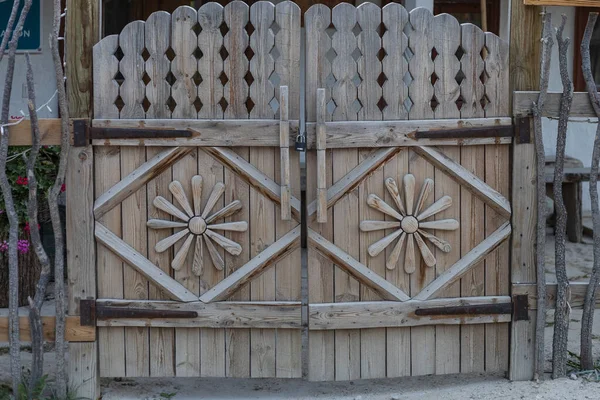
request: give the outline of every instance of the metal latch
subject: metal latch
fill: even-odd
[[[301,133],[296,136],[295,143],[295,150],[299,152],[305,152],[307,147],[306,140],[306,135],[302,133]]]

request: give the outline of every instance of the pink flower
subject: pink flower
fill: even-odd
[[[28,253],[30,245],[29,241],[25,239],[23,240],[19,240],[17,246],[18,251],[22,254],[24,254]]]
[[[6,240],[5,240],[1,243],[0,244],[0,252],[3,253],[7,251],[8,249],[8,244]]]
[[[28,178],[26,177],[19,176],[16,181],[17,184],[20,185],[27,185],[28,183]]]
[[[66,190],[66,184],[63,183],[61,187],[61,192],[65,192]]]
[[[30,233],[31,228],[29,222],[26,222],[24,227],[23,230],[24,232],[29,233]],[[39,231],[40,228],[40,225],[38,223],[37,227]]]

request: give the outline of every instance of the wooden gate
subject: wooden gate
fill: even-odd
[[[290,129],[297,132],[299,112],[300,7],[288,1],[276,5],[261,1],[249,7],[240,1],[224,6],[211,2],[197,10],[183,5],[171,15],[163,11],[152,14],[147,21],[129,23],[120,34],[106,37],[94,47],[95,117],[91,133],[94,154],[95,222],[98,292],[95,310],[98,333],[100,375],[105,377],[146,376],[297,377],[301,374],[300,234],[299,169],[297,152],[289,153]]]
[[[323,5],[312,6],[305,15],[307,38],[306,89],[309,151],[307,157],[307,179],[309,259],[309,379],[339,380],[466,372],[507,371],[508,365],[511,300],[509,296],[509,246],[511,208],[509,203],[511,123],[508,107],[508,48],[498,37],[470,24],[461,25],[449,14],[435,16],[421,7],[409,13],[401,6],[393,3],[381,8],[369,2],[356,7],[344,2],[331,10]]]
[[[496,36],[446,14],[435,16],[421,7],[408,13],[400,4],[313,6],[304,14],[306,85],[300,88],[301,12],[293,2],[257,2],[250,6],[236,0],[225,6],[209,2],[198,10],[185,6],[128,24],[120,34],[103,38],[94,48],[94,118],[91,129],[74,136],[92,144],[71,159],[70,188],[93,183],[94,197],[71,200],[70,235],[75,238],[71,258],[90,266],[71,276],[71,308],[81,315],[81,322],[98,326],[97,351],[100,376],[300,377],[302,373],[301,218],[299,153],[288,149],[299,130],[301,89],[306,98],[308,286],[308,378],[315,380],[340,380],[467,372],[507,371],[509,360],[509,322],[514,321],[510,289],[509,245],[511,210],[509,199],[513,129],[508,107],[508,46]],[[96,345],[73,348],[74,370],[93,381]],[[95,234],[96,249],[89,249],[88,229]],[[80,211],[81,228],[74,222]]]

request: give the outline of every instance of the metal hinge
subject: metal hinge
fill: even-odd
[[[529,304],[528,295],[524,294],[525,295],[517,295],[513,296],[513,303],[512,301],[513,308],[513,312],[512,321],[525,321],[529,320]]]
[[[96,326],[96,320],[127,319],[154,319],[161,318],[165,319],[174,318],[197,318],[199,314],[195,311],[135,308],[128,307],[126,304],[117,306],[98,303],[92,299],[82,299],[80,302],[80,322],[82,326]]]

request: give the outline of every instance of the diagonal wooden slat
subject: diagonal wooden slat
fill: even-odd
[[[195,148],[189,147],[175,147],[162,152],[143,164],[104,193],[96,200],[94,207],[94,214],[96,219],[100,218],[151,180],[159,175],[173,164],[191,152]]]
[[[489,186],[482,180],[457,163],[438,151],[431,147],[417,146],[413,150],[436,167],[441,169],[460,184],[464,186],[476,196],[499,213],[502,217],[510,218],[511,214],[511,209],[510,202],[503,196]]]
[[[208,303],[216,301],[223,301],[242,286],[249,282],[263,272],[266,268],[275,263],[284,256],[298,247],[300,243],[300,234],[301,228],[299,225],[269,246],[259,254],[201,296],[200,299],[203,303]]]
[[[278,184],[236,153],[228,148],[216,147],[207,147],[202,149],[229,168],[233,170],[237,175],[254,187],[254,188],[274,202],[279,205],[281,204],[281,189]],[[290,201],[292,216],[295,220],[300,221],[300,201],[296,198],[292,196]]]
[[[398,147],[378,149],[352,170],[328,189],[327,194],[327,208],[330,208],[346,194],[359,185],[361,181],[367,177],[368,175],[391,159],[404,148]],[[307,206],[307,215],[314,220],[316,218],[317,202],[313,201]]]
[[[96,222],[95,227],[95,235],[96,239],[132,267],[144,276],[167,294],[171,299],[186,302],[197,301],[198,297],[183,286],[159,268],[100,223]]]
[[[405,301],[410,300],[409,296],[400,289],[389,282],[379,275],[368,268],[335,245],[320,235],[312,229],[308,229],[308,238],[310,243],[322,254],[362,283],[368,286],[381,296],[386,300]]]
[[[443,272],[440,276],[423,289],[419,294],[413,297],[414,300],[426,300],[434,298],[438,294],[445,290],[448,286],[457,281],[468,272],[471,268],[475,266],[511,235],[511,227],[510,222],[506,222],[498,229],[487,238],[469,252],[451,267]]]

